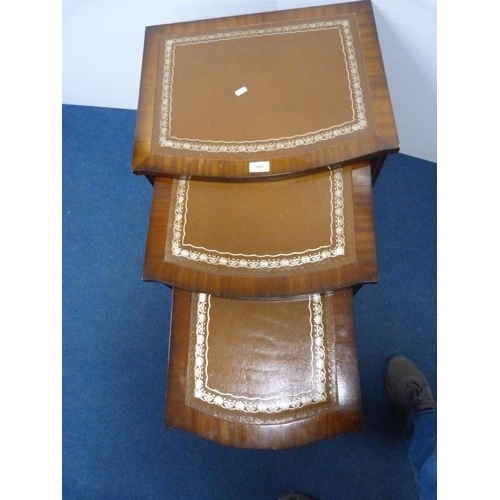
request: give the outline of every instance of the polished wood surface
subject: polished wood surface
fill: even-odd
[[[332,166],[336,167],[364,159],[376,159],[398,151],[399,144],[371,3],[362,1],[348,3],[148,27],[146,31],[132,170],[136,174],[185,178],[246,180],[278,178],[309,173]],[[259,164],[268,161],[268,170]],[[258,162],[257,167],[251,168],[250,162]],[[234,92],[246,89],[239,97]]]
[[[189,290],[225,296],[248,297],[294,296],[329,291],[362,283],[375,283],[378,279],[375,234],[374,230],[370,166],[366,162],[352,166],[350,183],[352,187],[351,202],[351,212],[345,206],[344,217],[346,221],[345,254],[312,262],[304,266],[277,268],[268,267],[260,269],[237,268],[224,265],[211,265],[186,258],[165,257],[168,238],[167,231],[171,204],[173,180],[166,178],[156,178],[150,220],[143,275],[145,281],[157,281]],[[293,214],[311,208],[297,205],[291,208],[286,230],[290,239],[303,237],[308,232],[299,225],[299,216]],[[207,229],[216,232],[230,232],[222,235],[227,239],[234,234],[224,227],[223,222],[215,217],[213,227]],[[272,189],[274,183],[290,183],[294,179],[256,184]],[[208,217],[209,206],[199,209],[201,218]],[[306,199],[302,203],[315,207],[315,199]],[[256,221],[260,228],[267,229],[266,220]],[[269,238],[275,238],[274,230],[269,227]],[[257,197],[257,202],[265,206],[266,200]],[[248,211],[252,207],[242,207]],[[307,224],[307,218],[302,224]]]
[[[284,411],[271,407],[245,412],[245,405],[252,405],[256,395],[262,390],[265,403],[271,401],[277,391],[268,380],[275,380],[285,392],[290,386],[299,391],[303,382],[293,363],[287,365],[282,356],[296,355],[296,364],[306,366],[310,362],[311,348],[300,349],[300,345],[312,335],[307,323],[304,328],[305,340],[299,340],[300,334],[291,339],[287,333],[287,321],[295,321],[295,317],[272,324],[272,319],[280,317],[271,312],[265,316],[271,319],[264,327],[260,322],[264,317],[255,322],[255,335],[251,334],[252,326],[245,326],[245,334],[240,336],[225,325],[224,317],[245,310],[245,303],[232,305],[232,299],[216,299],[228,303],[218,307],[221,317],[217,319],[215,310],[210,312],[213,316],[210,348],[216,353],[207,358],[211,363],[209,384],[227,392],[244,391],[254,399],[241,398],[235,405],[221,397],[218,405],[202,393],[197,402],[193,392],[203,386],[195,373],[198,358],[189,360],[195,351],[202,359],[205,355],[196,339],[203,336],[196,314],[199,295],[174,287],[173,298],[166,399],[165,426],[185,430],[221,444],[249,448],[273,449],[294,447],[349,432],[361,431],[361,407],[351,289],[345,289],[322,296],[322,313],[318,321],[318,311],[314,310],[314,324],[321,328],[316,332],[324,343],[324,350],[318,354],[324,363],[325,377],[325,399],[320,401],[308,401],[286,406]],[[250,301],[263,303],[264,308],[273,307],[271,301]],[[272,336],[272,348],[264,349],[265,342],[269,341]],[[223,349],[218,363],[216,349]],[[245,322],[252,323],[252,318],[246,318]],[[242,358],[229,359],[236,354]],[[320,344],[315,337],[314,346]],[[248,312],[253,311],[254,303]]]

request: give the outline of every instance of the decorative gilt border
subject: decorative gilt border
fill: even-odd
[[[317,294],[309,298],[309,304],[311,328],[311,350],[312,356],[311,371],[311,390],[279,398],[272,398],[246,397],[242,395],[235,395],[221,392],[208,386],[208,372],[207,343],[209,335],[210,295],[200,293],[198,297],[197,312],[195,356],[194,377],[195,381],[194,396],[207,403],[219,406],[228,410],[234,410],[249,413],[275,413],[302,408],[307,405],[323,402],[327,399],[326,376],[326,354],[324,342],[323,308],[321,296]]]
[[[162,98],[159,143],[161,147],[213,153],[244,153],[267,152],[293,148],[331,139],[349,134],[367,128],[367,122],[357,61],[349,21],[345,20],[328,21],[270,28],[239,31],[179,38],[166,40],[165,52],[164,57]],[[353,109],[353,123],[334,125],[329,128],[294,136],[250,142],[246,141],[238,142],[232,141],[216,143],[210,140],[177,138],[170,135],[170,125],[172,108],[171,89],[176,45],[206,43],[235,38],[276,35],[297,32],[323,30],[339,28],[343,45],[347,73],[351,90],[351,98]]]
[[[213,265],[220,265],[233,268],[244,268],[252,270],[287,268],[293,268],[344,255],[346,250],[344,210],[344,199],[342,167],[330,172],[331,192],[332,197],[331,206],[331,224],[332,232],[330,242],[330,248],[307,250],[292,254],[275,256],[235,255],[213,255],[218,252],[205,249],[188,245],[198,250],[187,249],[184,242],[187,206],[187,194],[189,181],[179,180],[176,195],[176,200],[171,249],[173,255],[178,257]]]

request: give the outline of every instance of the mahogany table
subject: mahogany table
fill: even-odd
[[[213,298],[174,287],[165,422],[168,427],[180,428],[226,445],[253,448],[286,448],[305,444],[341,433],[361,431],[361,404],[351,289],[347,288],[326,294],[272,303],[268,301]]]
[[[312,171],[354,163],[369,158],[375,180],[387,155],[400,149],[371,3],[362,1],[348,3],[148,27],[146,31],[132,170],[137,174],[188,178],[249,179],[301,175]]]
[[[190,290],[225,296],[248,297],[279,297],[324,292],[361,283],[375,283],[378,279],[371,182],[369,162],[366,162],[296,178],[263,182],[240,183],[188,181],[159,177],[155,179],[143,277],[146,281],[157,281]]]

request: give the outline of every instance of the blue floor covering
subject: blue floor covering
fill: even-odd
[[[354,299],[364,425],[363,433],[344,435],[290,450],[272,451],[245,450],[222,446],[188,433],[163,427],[164,398],[171,298],[170,289],[162,284],[141,282],[141,277],[152,190],[146,178],[130,173],[136,111],[66,105],[62,108],[63,126],[63,498],[67,500],[197,499],[274,500],[286,489],[298,489],[323,500],[413,500],[419,497],[401,433],[401,424],[392,418],[383,384],[384,359],[396,353],[408,356],[424,371],[436,395],[436,164],[400,154],[388,158],[374,189],[374,201],[379,273],[379,284],[363,286]]]

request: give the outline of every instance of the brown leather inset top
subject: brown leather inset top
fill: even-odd
[[[352,193],[350,169],[346,168],[278,182],[231,183],[188,181],[174,181],[166,243],[165,261],[176,263],[211,272],[224,272],[224,268],[240,275],[256,275],[267,276],[270,271],[302,272],[312,265],[321,262],[329,267],[343,264],[353,259],[354,251],[352,212]]]
[[[324,307],[324,301],[329,305],[332,297],[317,295],[298,300],[245,300],[225,299],[203,294],[193,295],[187,381],[186,404],[219,417],[233,421],[251,423],[284,423],[320,413],[337,404],[335,359],[333,355],[334,348],[332,335],[325,335],[325,330],[331,331],[333,324],[332,307]]]
[[[149,27],[146,32],[133,162],[133,172],[177,177],[243,179],[286,176],[381,156],[397,151],[399,146],[370,1],[334,5]],[[269,162],[265,169],[252,170],[252,162]]]
[[[307,147],[318,142],[333,140],[337,142],[352,140],[350,135],[373,125],[373,120],[367,120],[365,101],[369,103],[369,94],[364,95],[361,86],[363,67],[357,63],[351,25],[356,23],[354,15],[343,18],[305,22],[168,39],[161,47],[160,71],[164,76],[158,83],[157,93],[163,97],[158,103],[153,136],[158,138],[154,148],[155,153],[164,154],[163,148],[173,149],[172,154],[201,156],[220,155],[258,159],[284,155],[283,151]]]

